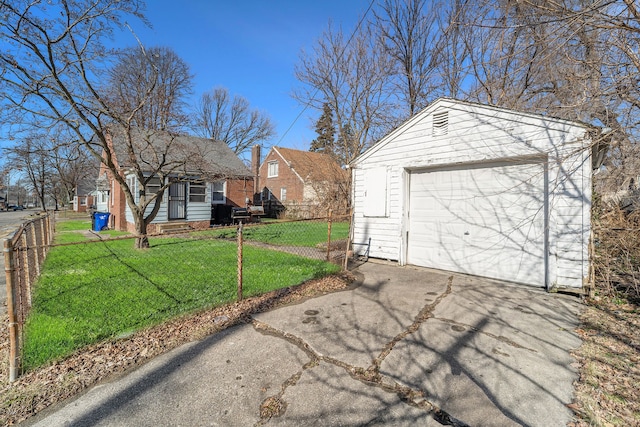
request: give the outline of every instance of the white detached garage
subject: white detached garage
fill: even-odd
[[[580,288],[588,274],[591,195],[590,128],[584,124],[449,99],[441,98],[403,124],[365,152],[352,163],[354,210],[353,239],[355,252],[369,251],[369,257],[397,260],[401,265],[409,264],[470,274],[538,286]]]

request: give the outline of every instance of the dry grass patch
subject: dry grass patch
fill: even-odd
[[[637,305],[616,303],[609,301],[593,301],[586,307],[581,316],[582,324],[578,332],[583,340],[583,345],[573,353],[581,365],[580,376],[575,389],[576,402],[571,406],[581,419],[573,424],[579,426],[640,426],[640,309]]]
[[[600,205],[596,199],[593,218],[594,246],[595,298],[588,301],[581,315],[581,327],[577,330],[583,341],[582,346],[573,353],[580,363],[580,376],[575,385],[575,402],[570,406],[576,413],[577,420],[571,425],[578,426],[640,426],[640,304],[640,234],[640,212],[625,212],[614,207]]]

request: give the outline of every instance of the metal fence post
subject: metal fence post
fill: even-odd
[[[38,235],[36,223],[40,225],[41,221],[34,221],[31,225],[31,236],[32,250],[33,256],[35,260],[35,277],[38,277],[40,273],[40,267],[41,263],[40,250],[38,243]]]
[[[328,214],[328,227],[327,244],[327,248],[326,261],[328,262],[330,261],[331,243],[331,239],[332,219],[332,209],[329,209]]]
[[[350,256],[350,248],[352,243],[353,223],[353,209],[349,209],[349,229],[346,247],[345,252],[345,256],[343,265],[343,269],[344,271],[348,270],[348,263]]]
[[[9,322],[8,326],[9,330],[9,343],[10,347],[9,362],[9,382],[14,382],[17,378],[19,362],[19,354],[18,350],[19,340],[15,308],[14,263],[14,258],[13,247],[11,239],[4,239],[3,251],[5,267],[7,300],[7,307]]]
[[[31,279],[32,269],[29,260],[29,249],[27,237],[27,232],[26,227],[22,226],[20,230],[21,232],[21,242],[19,250],[22,254],[21,258],[22,258],[21,264],[22,280],[21,294],[26,291],[27,305],[28,303],[29,308],[31,304],[30,300],[31,296]],[[22,304],[21,308],[25,309],[24,308],[24,299],[21,300]]]
[[[55,222],[51,220],[51,214],[47,214],[46,217],[46,228],[47,232],[46,241],[47,247],[51,242],[51,236],[53,235]]]
[[[40,225],[40,231],[39,235],[40,239],[40,243],[39,247],[40,251],[40,258],[43,263],[48,251],[47,250],[48,243],[46,237],[46,226],[47,222],[45,217],[40,217],[39,223]]]
[[[239,221],[237,236],[238,251],[237,258],[238,268],[237,277],[237,298],[240,302],[243,298],[243,225],[242,221]]]

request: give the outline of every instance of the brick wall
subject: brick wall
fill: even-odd
[[[125,216],[126,200],[125,196],[119,185],[115,180],[111,180],[112,183],[109,204],[109,208],[112,218],[111,220],[114,228],[117,230],[131,231],[128,230]]]
[[[284,160],[272,149],[260,167],[260,184],[262,188],[268,188],[276,199],[280,200],[282,188],[287,188],[286,201],[280,201],[284,204],[291,202],[302,203],[303,199],[303,191],[304,187],[302,182],[299,177],[295,174]],[[272,161],[278,161],[278,177],[268,177],[268,164]]]
[[[109,192],[108,203],[108,210],[110,214],[109,222],[110,224],[110,228],[123,231],[128,231],[125,216],[126,199],[119,185],[115,180],[111,171],[102,162],[100,165],[99,177],[106,175],[107,179]],[[107,134],[107,144],[110,150],[113,151],[113,147],[111,137]],[[112,159],[117,169],[119,166],[117,160],[114,155]]]
[[[210,228],[210,220],[202,221],[192,221],[186,222],[191,229],[198,230],[205,230]],[[147,234],[150,235],[160,234],[162,224],[151,223],[147,227]],[[133,234],[135,233],[134,223],[126,223],[126,231]]]
[[[76,196],[76,203],[74,203],[75,211],[81,213],[87,212],[89,209],[94,203],[94,197],[89,195],[90,196]],[[81,201],[84,197],[85,203],[85,205],[81,204]]]
[[[252,200],[253,196],[254,186],[252,178],[242,178],[238,179],[227,179],[226,184],[226,204],[236,207],[246,207],[246,199]]]

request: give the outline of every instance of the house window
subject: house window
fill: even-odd
[[[225,185],[224,181],[218,181],[212,183],[212,203],[224,203],[225,199]]]
[[[189,202],[205,202],[206,194],[206,184],[202,181],[193,181],[195,182],[190,182],[189,187]]]
[[[132,193],[135,193],[135,187],[136,181],[135,177],[132,176],[127,178],[127,185]]]
[[[286,187],[282,187],[281,190],[280,197],[280,201],[286,201],[287,191]]]
[[[80,197],[80,206],[86,206],[87,204],[87,198],[85,197]]]
[[[157,194],[160,190],[161,184],[160,178],[158,177],[153,177],[151,178],[150,178],[145,187],[145,193],[149,195]]]
[[[276,161],[272,161],[268,163],[268,177],[277,177],[278,175],[278,162]]]

